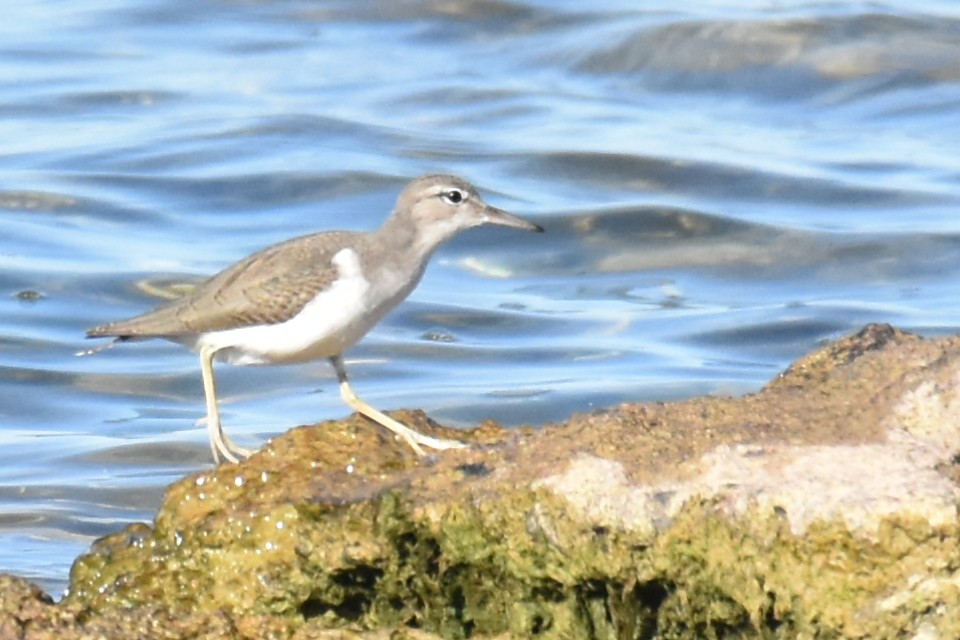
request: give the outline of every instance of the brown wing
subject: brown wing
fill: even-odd
[[[225,269],[199,285],[189,294],[137,317],[96,327],[87,332],[87,337],[157,337],[201,333],[245,326],[277,323],[292,317],[321,291],[330,286],[339,274],[332,260],[336,252],[355,243],[359,235],[351,232],[328,232],[300,237],[268,247]]]

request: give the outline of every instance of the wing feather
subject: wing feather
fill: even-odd
[[[266,248],[225,269],[199,285],[191,292],[152,311],[133,318],[96,327],[87,332],[88,337],[154,337],[196,334],[246,326],[274,324],[292,317],[320,292],[330,286],[340,274],[332,259],[340,249],[355,245],[359,235],[351,232],[326,232],[292,239]]]

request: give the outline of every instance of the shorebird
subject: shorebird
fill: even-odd
[[[421,456],[424,446],[439,450],[466,446],[461,442],[430,437],[409,428],[367,404],[351,388],[342,356],[416,287],[434,250],[459,232],[485,223],[539,232],[544,230],[538,225],[485,203],[474,186],[451,175],[427,175],[411,181],[400,194],[392,214],[380,228],[372,232],[332,231],[306,235],[269,246],[217,273],[186,295],[139,316],[89,329],[87,338],[114,337],[116,341],[162,338],[184,345],[199,354],[206,404],[206,423],[215,464],[222,458],[235,463],[252,452],[233,443],[223,430],[218,405],[213,360],[239,365],[288,364],[328,358],[336,372],[343,401],[356,411],[392,431]]]

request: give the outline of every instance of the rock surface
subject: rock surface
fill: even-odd
[[[960,638],[960,474],[960,338],[929,340],[874,324],[799,361],[760,392],[743,398],[699,398],[680,403],[624,405],[537,430],[504,430],[492,424],[458,436],[476,445],[420,461],[381,429],[359,418],[294,429],[245,462],[192,475],[171,486],[153,525],[135,525],[97,542],[72,568],[70,594],[59,604],[19,578],[0,577],[0,638],[487,638]],[[452,437],[417,411],[393,415],[428,434]]]

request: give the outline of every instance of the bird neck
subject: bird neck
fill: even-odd
[[[452,228],[442,220],[430,225],[419,224],[407,216],[399,216],[394,213],[374,234],[375,242],[391,255],[413,264],[424,265],[429,259],[437,248],[456,233],[456,229]]]

